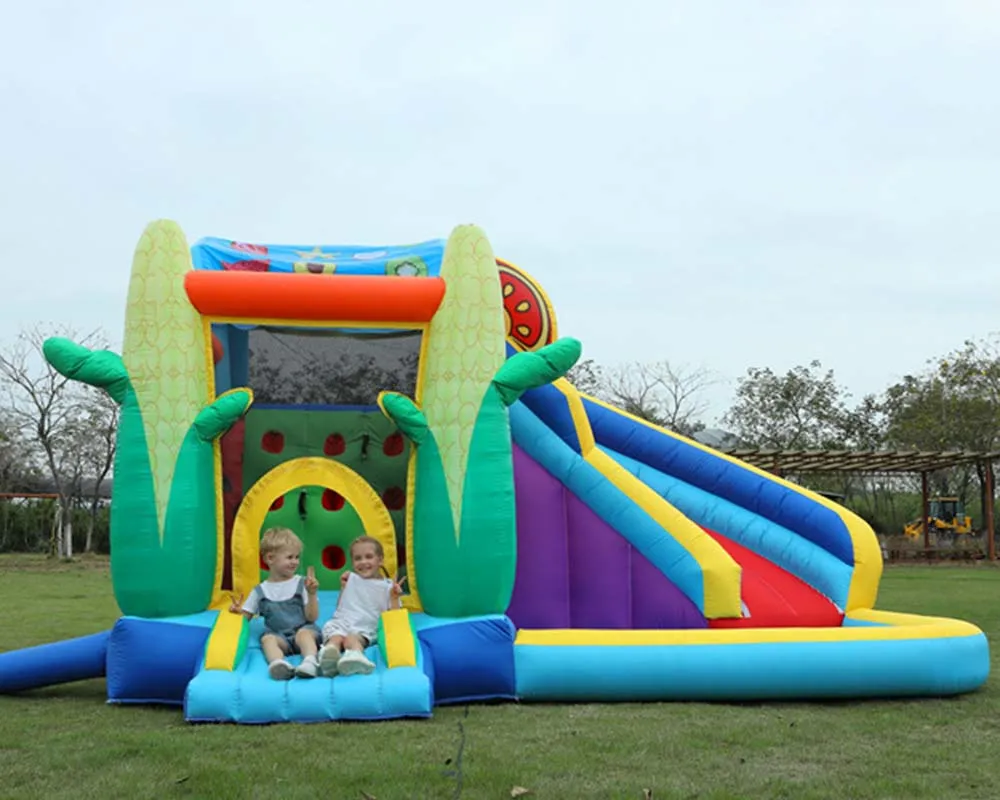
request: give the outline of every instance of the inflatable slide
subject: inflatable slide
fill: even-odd
[[[122,406],[112,508],[112,583],[122,616],[110,632],[0,654],[0,692],[10,692],[105,675],[110,703],[175,703],[191,722],[274,723],[426,717],[440,704],[482,700],[561,701],[762,700],[954,695],[975,690],[988,679],[989,649],[983,632],[967,622],[874,610],[883,561],[874,532],[849,510],[802,488],[580,394],[564,377],[582,354],[578,340],[559,337],[553,305],[530,275],[495,256],[485,235],[475,226],[459,226],[448,239],[397,247],[256,245],[210,237],[190,246],[176,224],[162,220],[147,227],[134,257],[122,356],[54,338],[44,346],[49,363],[68,377],[102,388]],[[369,675],[270,680],[259,645],[261,622],[228,612],[231,600],[267,576],[257,548],[262,531],[278,525],[293,529],[304,543],[301,569],[313,567],[320,582],[321,619],[332,614],[351,541],[363,532],[382,542],[388,571],[409,578],[403,608],[383,614]]]

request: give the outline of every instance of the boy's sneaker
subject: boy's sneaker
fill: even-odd
[[[341,657],[339,664],[339,674],[343,676],[358,675],[356,674],[366,675],[371,674],[375,668],[375,664],[364,655],[361,651],[351,650],[346,650]]]
[[[318,661],[319,669],[320,674],[325,677],[333,677],[338,674],[338,665],[341,658],[341,652],[334,646],[327,646],[320,649]]]
[[[319,665],[315,656],[308,656],[303,658],[301,663],[295,669],[296,676],[304,678],[312,678],[316,677],[318,671]]]
[[[283,659],[280,659],[273,662],[269,665],[268,672],[271,678],[275,680],[288,680],[293,677],[295,670],[289,662]]]

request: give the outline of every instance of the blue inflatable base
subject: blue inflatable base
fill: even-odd
[[[88,679],[104,677],[106,669],[106,656],[111,636],[110,632],[105,632],[58,642],[50,643],[0,654],[0,693],[14,693],[42,687]]]
[[[336,720],[382,720],[408,717],[425,718],[431,716],[434,703],[431,679],[422,667],[423,653],[418,651],[418,666],[387,669],[378,647],[367,648],[366,654],[377,666],[372,674],[332,678],[297,678],[287,681],[276,681],[268,676],[266,661],[256,642],[251,641],[240,663],[234,671],[202,670],[188,683],[184,704],[185,719],[190,722],[231,722],[247,724],[263,724],[285,722],[309,723]],[[301,656],[288,659],[294,664],[301,662]]]
[[[217,614],[213,614],[170,620],[153,620],[131,617],[122,617],[111,631],[107,655],[107,690],[109,703],[163,704],[182,705],[187,686],[196,673],[203,656],[210,629],[205,623],[213,622]]]

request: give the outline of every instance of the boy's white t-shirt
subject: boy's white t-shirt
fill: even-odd
[[[304,581],[297,575],[285,581],[264,581],[259,584],[262,595],[271,601],[280,602],[290,599],[295,596],[297,589],[302,597],[304,603],[308,602],[308,597]],[[252,590],[243,603],[242,610],[252,614],[257,614],[259,610],[259,594]]]
[[[323,633],[325,637],[338,634],[360,633],[371,639],[377,630],[381,614],[390,609],[392,581],[387,579],[365,579],[351,571],[346,585],[342,591],[339,606],[331,620],[324,625]]]

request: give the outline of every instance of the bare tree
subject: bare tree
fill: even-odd
[[[112,470],[116,449],[116,438],[120,406],[104,391],[91,390],[92,401],[86,408],[83,416],[79,422],[79,431],[83,438],[80,444],[83,462],[85,466],[85,474],[93,479],[93,486],[89,493],[87,526],[84,551],[91,552],[93,547],[93,536],[102,497],[101,486]]]
[[[6,397],[6,409],[15,431],[40,448],[43,465],[51,480],[58,496],[62,522],[61,533],[55,549],[60,556],[72,557],[72,501],[79,488],[82,459],[74,446],[80,441],[77,435],[79,420],[88,398],[79,386],[60,374],[46,362],[42,354],[42,345],[49,336],[61,335],[92,347],[100,347],[103,337],[97,330],[82,338],[69,330],[39,325],[21,332],[12,347],[6,353],[0,353],[0,381]]]
[[[577,365],[567,376],[581,391],[620,408],[630,414],[683,435],[690,435],[705,427],[701,419],[710,406],[703,393],[717,381],[709,371],[703,368],[676,367],[666,360],[652,363],[630,362],[610,368],[601,367],[590,359]]]

